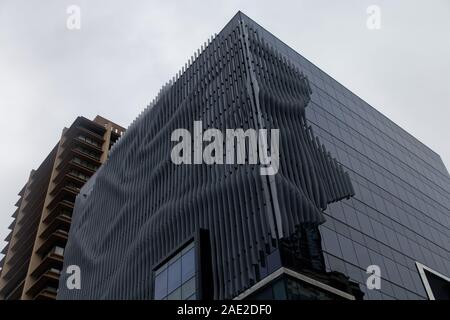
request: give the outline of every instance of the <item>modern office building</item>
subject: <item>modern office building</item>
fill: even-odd
[[[245,15],[239,12],[219,34],[208,40],[133,123],[112,149],[108,161],[82,189],[76,201],[58,294],[61,299],[410,299],[446,298],[449,293],[448,283],[450,272],[450,177],[439,156]],[[251,133],[244,137],[248,142],[244,149],[234,150],[229,162],[219,158],[226,146],[218,137],[229,129],[246,131],[267,129],[273,142],[276,138],[275,129],[279,130],[279,149],[271,144],[268,154],[272,160],[279,153],[279,163],[273,175],[261,173],[265,163],[251,163]],[[69,289],[65,282],[73,274],[64,272],[72,265],[79,266],[81,274],[81,289]],[[367,287],[367,268],[374,265],[380,269],[380,286]],[[195,137],[184,142],[189,148],[176,149],[180,136],[172,136],[180,128]],[[201,150],[217,160],[209,165]],[[173,162],[174,149],[184,161]],[[204,131],[195,131],[199,121]],[[257,150],[267,151],[265,144]],[[203,135],[203,143],[196,138]]]
[[[123,128],[102,117],[98,116],[92,121],[82,117],[78,117],[69,128],[64,128],[60,140],[37,170],[32,171],[28,181],[19,193],[20,199],[16,204],[17,208],[13,215],[14,221],[9,227],[11,231],[5,240],[8,243],[2,252],[4,256],[1,262],[2,269],[0,276],[0,298],[8,300],[25,299],[55,299],[64,256],[64,250],[67,240],[75,198],[84,184],[107,158],[110,147],[117,141],[124,131]]]

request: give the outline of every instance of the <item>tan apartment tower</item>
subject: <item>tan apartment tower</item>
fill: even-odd
[[[17,208],[12,216],[14,220],[9,227],[11,231],[5,239],[8,243],[1,252],[4,256],[0,263],[0,299],[10,300],[25,299],[55,299],[64,257],[64,250],[68,237],[75,198],[84,184],[106,160],[111,147],[123,133],[125,129],[102,117],[98,116],[92,121],[83,117],[78,117],[69,128],[64,128],[60,140],[42,163],[38,169],[31,171],[29,179],[19,193],[20,198],[16,204]]]

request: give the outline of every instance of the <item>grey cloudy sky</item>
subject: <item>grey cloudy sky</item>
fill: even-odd
[[[0,156],[0,248],[3,246],[18,193],[26,181],[32,168],[37,168],[58,140],[63,126],[69,126],[79,114],[91,118],[98,114],[126,127],[155,95],[163,83],[170,79],[201,44],[212,34],[218,32],[237,11],[241,10],[442,156],[444,162],[450,169],[450,40],[450,0],[421,1],[401,0],[352,0],[264,1],[260,0],[230,1],[163,1],[135,0],[131,1],[83,0],[40,1],[0,0],[0,127],[2,131]],[[66,27],[67,14],[66,10],[69,5],[78,5],[81,9],[81,30],[69,31]],[[374,4],[381,8],[381,30],[371,31],[366,27],[367,7]]]

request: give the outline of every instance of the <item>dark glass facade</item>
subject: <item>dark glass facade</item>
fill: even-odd
[[[154,299],[161,300],[191,300],[196,298],[195,255],[195,248],[194,243],[192,243],[176,254],[167,262],[163,264],[155,270],[154,275],[155,282],[154,287]]]
[[[450,177],[439,156],[340,84],[243,14],[239,12],[221,32],[204,46],[197,56],[163,89],[158,97],[130,127],[113,150],[109,160],[90,181],[78,198],[65,256],[65,267],[76,263],[83,271],[84,289],[72,291],[60,285],[58,297],[63,299],[82,298],[152,299],[168,297],[169,276],[163,281],[158,276],[162,271],[159,261],[169,272],[174,255],[185,241],[201,230],[208,235],[195,244],[197,278],[208,277],[211,281],[196,279],[196,298],[212,297],[218,299],[272,297],[299,299],[317,299],[336,298],[328,288],[337,288],[339,297],[373,299],[427,299],[427,293],[417,267],[417,262],[445,276],[450,276]],[[245,129],[262,126],[281,129],[280,172],[266,183],[253,166],[209,166],[177,167],[170,163],[170,132],[179,127],[189,128],[193,121],[201,119],[207,128],[241,127]],[[366,285],[368,265],[378,265],[381,271],[381,288],[370,290]],[[264,286],[257,285],[277,271],[286,269],[292,274],[283,273]],[[177,275],[171,293],[183,286],[182,275]]]
[[[355,190],[355,196],[350,200],[330,205],[327,209],[325,223],[320,227],[327,266],[329,270],[341,271],[362,284],[361,288],[369,299],[423,299],[427,297],[416,266],[417,261],[445,275],[450,275],[450,192],[450,181],[448,172],[439,156],[319,69],[291,50],[286,48],[309,78],[312,86],[312,102],[307,110],[307,118],[322,141],[349,173]],[[381,268],[382,281],[380,290],[367,290],[364,284],[367,277],[365,270],[369,264],[378,264]]]

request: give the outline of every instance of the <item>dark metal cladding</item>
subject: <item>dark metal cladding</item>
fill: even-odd
[[[63,271],[58,294],[59,299],[149,299],[153,297],[152,271],[156,263],[165,258],[200,229],[208,231],[210,243],[213,299],[233,298],[260,280],[259,270],[264,260],[278,245],[278,240],[293,234],[297,225],[306,224],[316,226],[325,221],[322,212],[328,203],[352,196],[354,192],[349,177],[314,136],[305,118],[305,110],[310,100],[311,90],[307,78],[284,57],[267,43],[239,12],[218,35],[212,38],[174,79],[164,86],[159,95],[133,123],[112,150],[109,159],[83,189],[77,200],[68,242],[65,253],[64,270],[70,265],[77,265],[81,268],[82,290],[68,290],[65,284],[68,275]],[[203,129],[216,128],[224,132],[228,128],[280,129],[280,169],[275,176],[261,176],[259,165],[174,165],[170,157],[172,147],[171,134],[175,129],[185,128],[193,133],[193,122],[202,120]]]

